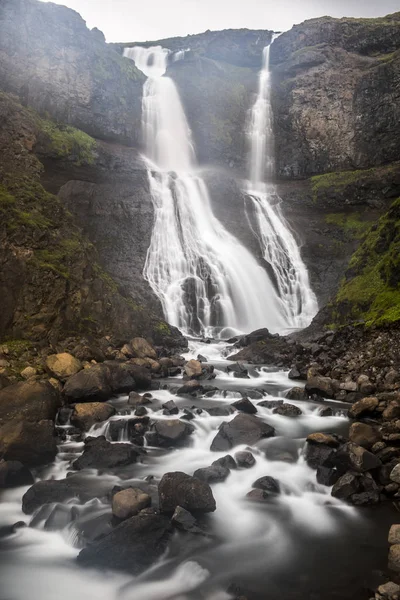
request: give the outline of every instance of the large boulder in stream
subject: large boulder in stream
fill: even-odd
[[[275,435],[275,431],[273,427],[265,423],[255,416],[241,413],[229,422],[222,423],[217,434],[212,442],[210,450],[215,451],[226,451],[240,444],[253,445],[263,438],[268,438]]]
[[[75,405],[71,417],[71,423],[75,426],[87,432],[94,424],[106,421],[107,420],[116,413],[115,408],[106,403],[92,402],[94,403],[80,403]]]
[[[169,419],[167,420],[159,420],[154,423],[151,430],[146,434],[146,438],[149,445],[166,448],[175,447],[179,447],[187,444],[189,440],[188,439],[194,430],[194,428],[191,424],[178,419]]]
[[[81,401],[99,401],[109,399],[113,394],[127,392],[138,389],[148,389],[151,384],[151,377],[148,371],[144,368],[130,363],[115,361],[108,361],[83,370],[68,378],[63,391],[68,402]]]
[[[180,506],[188,511],[192,513],[206,513],[215,511],[216,507],[216,503],[210,487],[207,482],[201,480],[196,477],[192,477],[182,472],[172,472],[164,474],[158,486],[160,512],[167,514],[173,514],[176,508]]]
[[[112,569],[123,570],[135,575],[139,574],[156,562],[164,554],[172,532],[172,528],[169,518],[158,514],[151,514],[139,513],[139,514],[123,521],[108,534],[92,543],[82,550],[77,557],[78,563],[86,566],[103,568],[108,570]]]
[[[54,432],[54,420],[61,403],[59,392],[48,382],[32,381],[27,381],[8,386],[0,391],[0,456],[6,460],[18,461],[28,466],[36,466],[53,460],[57,452],[57,447]]]
[[[89,468],[104,470],[121,467],[135,463],[139,454],[138,450],[128,443],[112,443],[107,441],[103,435],[99,437],[90,437],[86,439],[84,451],[80,457],[73,462],[73,467],[78,470]]]

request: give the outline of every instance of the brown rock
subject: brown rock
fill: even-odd
[[[152,347],[146,339],[137,337],[130,340],[130,346],[132,349],[136,358],[149,358],[154,360],[157,359],[157,355],[156,351],[153,346]]]
[[[312,444],[320,444],[325,445],[331,447],[337,447],[341,444],[336,437],[332,435],[325,433],[321,433],[319,432],[311,434],[307,437],[306,441]]]
[[[105,421],[115,414],[117,410],[109,404],[97,402],[91,402],[87,403],[83,403],[75,404],[71,418],[71,423],[80,429],[87,431],[96,423],[99,423]]]
[[[388,565],[389,569],[396,572],[396,573],[400,573],[400,544],[395,544],[390,547],[389,552],[389,556]]]
[[[21,376],[25,379],[27,380],[37,375],[37,370],[34,368],[30,366],[27,367],[21,371]]]
[[[112,501],[112,509],[113,515],[119,519],[126,519],[139,513],[139,511],[151,505],[151,497],[140,489],[136,488],[128,488],[115,494]]]
[[[376,397],[367,397],[359,400],[352,405],[348,412],[348,416],[353,419],[356,419],[367,414],[373,413],[376,408],[378,407],[379,401]]]
[[[48,356],[46,360],[46,368],[49,373],[53,376],[61,380],[64,380],[73,375],[79,372],[82,368],[82,363],[77,359],[68,353],[61,353]]]
[[[381,440],[381,436],[377,428],[365,423],[355,422],[350,426],[349,435],[349,440],[354,443],[367,449],[371,449],[375,444]]]
[[[390,529],[389,531],[388,540],[389,544],[400,544],[400,524],[393,524]]]
[[[400,417],[400,402],[395,400],[394,400],[390,402],[389,403],[385,410],[384,410],[382,415],[384,419],[390,421],[388,420],[399,419]]]
[[[201,376],[202,372],[202,366],[200,362],[194,359],[192,359],[186,363],[185,367],[184,367],[186,375],[191,378],[193,378]]]

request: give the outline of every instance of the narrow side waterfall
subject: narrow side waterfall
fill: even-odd
[[[244,332],[267,326],[273,332],[283,331],[288,325],[277,290],[266,272],[247,249],[225,229],[213,213],[206,185],[196,170],[196,159],[189,126],[174,82],[165,75],[169,51],[159,47],[146,48],[134,47],[125,50],[125,56],[134,60],[136,65],[148,78],[144,86],[142,108],[142,122],[146,160],[155,216],[153,231],[144,271],[144,275],[154,291],[161,300],[166,320],[188,334],[227,338],[234,332]]]
[[[283,215],[280,207],[281,201],[274,186],[271,182],[274,171],[273,148],[273,124],[271,102],[270,69],[269,64],[270,46],[264,48],[262,68],[259,75],[258,94],[252,109],[248,134],[250,143],[250,178],[247,188],[256,224],[255,234],[259,241],[264,258],[270,267],[279,296],[283,313],[289,327],[299,328],[306,327],[315,315],[318,308],[317,299],[311,288],[307,269],[302,259],[298,245]]]

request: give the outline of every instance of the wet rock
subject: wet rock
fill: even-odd
[[[202,355],[200,354],[198,354],[197,359],[197,361],[206,363],[208,362],[208,359]]]
[[[86,438],[84,452],[78,459],[73,462],[73,468],[80,470],[87,468],[91,468],[103,470],[129,465],[136,462],[139,453],[131,444],[125,443],[111,443],[106,440],[104,436],[94,438]]]
[[[278,495],[280,492],[280,485],[278,481],[274,478],[270,476],[265,476],[256,480],[253,484],[253,488],[262,490],[270,495]]]
[[[252,415],[241,413],[229,422],[222,423],[217,434],[212,442],[211,447],[211,451],[225,451],[230,449],[237,445],[242,444],[253,445],[261,439],[271,437],[275,435],[274,428]]]
[[[149,445],[166,448],[173,447],[178,447],[187,444],[189,440],[189,436],[193,433],[194,427],[190,424],[177,419],[172,420],[164,420],[156,421],[149,432],[146,434],[146,438]]]
[[[353,443],[349,442],[340,447],[337,451],[332,463],[340,472],[344,472],[348,470],[355,470],[353,471],[363,472],[380,467],[382,464],[378,457],[364,448]]]
[[[54,354],[47,357],[45,365],[47,372],[52,376],[63,381],[79,372],[83,367],[81,361],[77,359],[69,353],[62,353],[58,354]]]
[[[133,391],[129,393],[129,395],[128,404],[132,406],[146,405],[151,403],[152,402],[150,398],[150,397],[145,394],[143,396],[134,391]]]
[[[310,395],[315,394],[324,398],[334,398],[334,393],[333,382],[331,378],[322,376],[317,374],[307,379],[307,382],[305,386],[305,391]]]
[[[195,477],[191,477],[183,472],[171,472],[164,475],[160,481],[158,489],[159,493],[160,511],[166,514],[173,514],[178,505],[190,512],[197,513],[204,513],[216,511],[216,504],[210,486],[205,482]]]
[[[147,410],[144,406],[138,406],[136,409],[134,414],[139,417],[145,416],[146,415],[148,411]]]
[[[329,487],[334,485],[338,480],[340,475],[337,470],[333,468],[320,465],[317,468],[316,476],[317,482],[321,484]]]
[[[400,544],[395,544],[390,547],[389,551],[389,555],[388,564],[389,569],[397,573],[400,573]]]
[[[123,521],[108,534],[92,543],[82,550],[77,557],[78,563],[86,566],[97,567],[108,569],[125,570],[132,574],[136,575],[142,572],[156,562],[165,552],[172,530],[169,519],[161,515],[140,513]]]
[[[232,404],[231,406],[227,405],[219,405],[221,406],[208,407],[204,409],[210,416],[227,416],[234,413],[234,409],[232,408]]]
[[[300,379],[302,378],[300,372],[297,368],[298,367],[292,367],[288,374],[288,378],[293,380]]]
[[[179,413],[179,409],[173,400],[169,400],[169,401],[163,404],[162,403],[163,412],[164,414],[169,415],[177,414]]]
[[[182,419],[190,421],[194,419],[195,419],[195,415],[190,409],[186,408],[183,409],[183,415],[181,416],[181,420]]]
[[[290,464],[297,462],[298,458],[298,453],[297,448],[290,445],[288,440],[285,441],[289,444],[285,447],[286,446],[282,444],[276,445],[268,445],[265,451],[265,455],[268,460],[273,461],[285,462]]]
[[[340,446],[340,441],[335,435],[322,433],[314,433],[307,437],[305,449],[305,458],[307,463],[310,467],[315,469],[324,465],[333,454],[335,449]]]
[[[104,422],[116,413],[115,408],[106,403],[99,403],[95,402],[93,403],[89,403],[75,404],[73,410],[71,417],[71,423],[75,426],[82,430],[87,431],[96,423]]]
[[[354,443],[367,449],[371,449],[374,444],[381,440],[381,436],[377,428],[365,423],[356,422],[351,424],[349,431],[349,440]]]
[[[78,373],[69,377],[64,388],[64,394],[69,403],[76,400],[87,401],[94,401],[105,400],[109,398],[115,393],[128,392],[137,388],[148,389],[151,384],[151,377],[147,370],[134,364],[115,361],[106,361],[106,362],[81,371]]]
[[[231,406],[237,409],[238,411],[249,414],[253,414],[257,413],[257,409],[251,401],[247,398],[243,398],[234,402],[233,402]]]
[[[113,496],[112,503],[112,512],[115,517],[119,519],[126,519],[139,513],[139,511],[151,505],[151,497],[140,489],[136,488],[128,488],[118,492]]]
[[[55,434],[54,422],[49,420],[40,420],[36,422],[17,420],[13,420],[0,427],[0,454],[6,461],[18,461],[28,466],[36,466],[53,461],[57,453],[57,446]]]
[[[234,454],[234,456],[238,467],[245,468],[250,468],[255,465],[256,461],[252,453],[248,451],[240,451]]]
[[[308,395],[304,388],[298,387],[294,387],[289,390],[286,394],[286,399],[291,400],[296,400],[301,401],[308,400]]]
[[[373,413],[378,406],[379,400],[375,397],[366,397],[359,400],[352,405],[348,412],[348,416],[352,419],[356,419],[369,414]]]
[[[363,374],[358,377],[357,381],[358,389],[364,396],[368,396],[374,393],[375,391],[375,387],[371,382],[368,376],[364,374]]]
[[[224,481],[228,476],[231,470],[221,465],[216,465],[214,464],[208,467],[198,469],[194,472],[193,476],[199,479],[208,483],[212,483]]]
[[[180,395],[194,394],[198,392],[201,392],[203,389],[199,381],[198,381],[194,379],[187,382],[183,385],[177,389],[177,394]]]
[[[181,530],[193,533],[202,533],[202,530],[197,526],[197,522],[195,518],[191,513],[180,506],[177,506],[171,518],[171,523],[177,528]]]
[[[10,488],[22,486],[31,485],[35,482],[32,474],[28,468],[18,461],[8,461],[0,460],[0,488]]]
[[[328,417],[333,415],[333,411],[332,408],[328,407],[322,407],[319,412],[319,416],[324,417]]]
[[[284,402],[283,400],[264,400],[260,402],[256,405],[263,407],[264,408],[273,409],[277,407],[281,406],[285,403]]]
[[[388,582],[378,587],[377,591],[379,598],[391,600],[395,600],[400,594],[400,585],[393,582]]]
[[[400,544],[400,525],[398,524],[393,524],[389,530],[388,539],[389,544]]]
[[[225,456],[218,459],[211,464],[214,466],[221,466],[230,470],[232,469],[236,469],[237,465],[235,461],[232,456],[228,455]]]
[[[248,371],[244,366],[243,364],[239,363],[234,363],[229,365],[228,364],[227,371],[229,373],[233,373],[233,374],[235,378],[244,378],[249,379]]]
[[[155,360],[157,359],[157,353],[153,346],[147,342],[144,338],[136,337],[129,342],[129,346],[132,348],[134,356],[137,358],[149,358]]]
[[[390,480],[398,484],[400,484],[400,463],[399,463],[391,470],[390,475]]]
[[[284,403],[284,404],[273,409],[273,413],[276,414],[292,418],[295,417],[302,415],[302,413],[301,409],[294,405],[288,403]]]
[[[332,448],[336,448],[340,446],[341,440],[339,437],[334,434],[324,433],[318,432],[309,435],[306,440],[308,443],[313,444],[320,445],[324,445],[328,446]]]
[[[332,496],[352,503],[356,505],[364,505],[377,504],[380,500],[380,495],[379,488],[369,473],[365,473],[363,474],[349,471],[340,477],[334,485],[332,489]]]
[[[394,400],[390,402],[389,403],[385,409],[382,414],[383,419],[388,421],[396,419],[400,419],[400,401],[396,400]]]
[[[243,397],[248,397],[249,399],[256,400],[261,400],[264,396],[265,395],[261,392],[257,390],[248,389],[243,392]]]
[[[69,407],[63,407],[58,411],[57,416],[57,424],[60,425],[66,425],[69,423],[71,415],[72,415],[72,409]]]
[[[192,360],[188,361],[185,366],[184,368],[186,375],[190,378],[196,378],[201,376],[202,374],[202,365],[198,360],[192,359]]]

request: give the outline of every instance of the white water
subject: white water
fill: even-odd
[[[258,94],[252,109],[249,128],[250,156],[250,178],[247,189],[256,223],[256,234],[262,250],[264,258],[271,267],[286,321],[290,327],[300,328],[307,326],[315,315],[318,308],[316,297],[311,288],[307,269],[301,257],[298,245],[283,215],[280,207],[281,201],[271,180],[274,170],[273,147],[273,118],[271,104],[271,94],[269,60],[270,45],[263,50],[263,62],[259,77]]]
[[[185,333],[224,337],[238,331],[249,331],[266,326],[273,332],[281,331],[291,325],[287,320],[284,308],[268,275],[246,248],[224,228],[213,213],[207,188],[203,180],[196,171],[196,160],[189,126],[174,82],[164,75],[167,65],[168,51],[160,47],[146,48],[136,47],[125,50],[125,55],[135,61],[136,66],[149,77],[144,85],[142,123],[149,181],[155,212],[155,218],[150,247],[148,251],[144,275],[161,301],[166,319]]]

